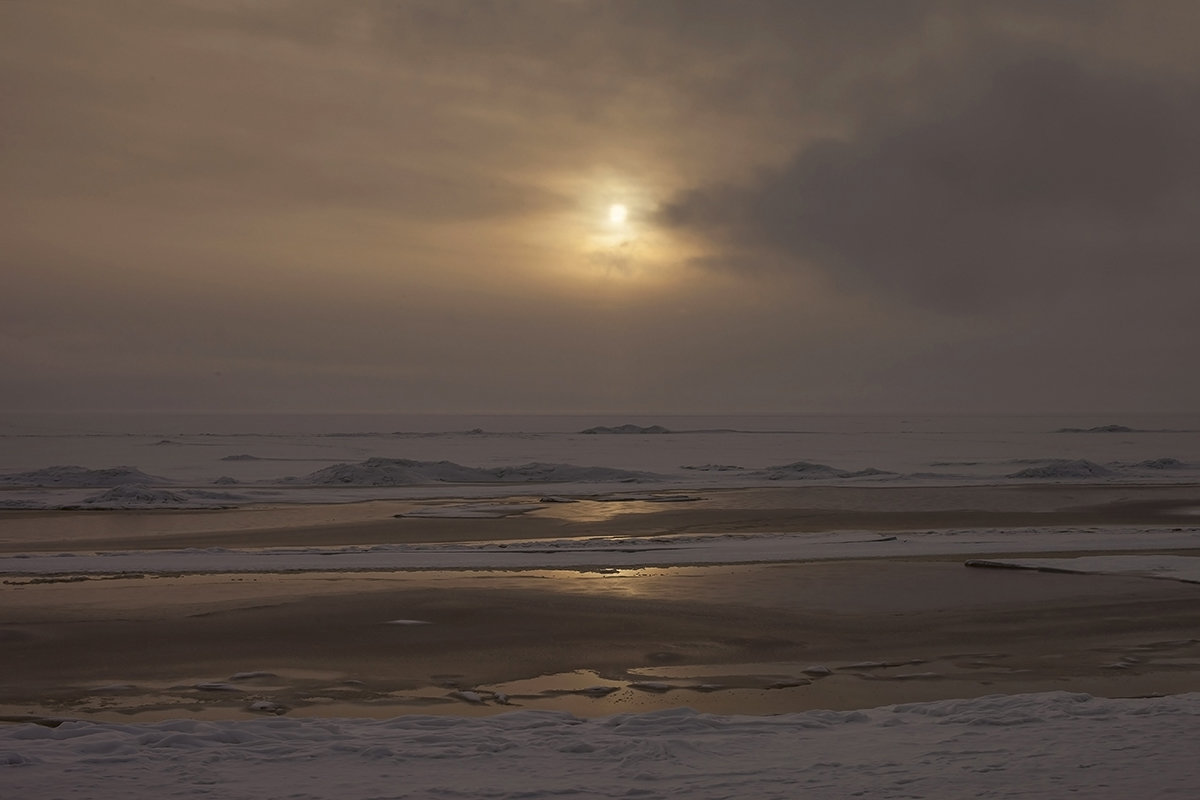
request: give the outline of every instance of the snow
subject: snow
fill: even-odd
[[[145,724],[66,722],[54,728],[25,723],[0,727],[0,772],[7,796],[20,797],[227,798],[471,798],[628,797],[751,798],[932,797],[1053,798],[1074,795],[1100,800],[1193,795],[1200,778],[1196,731],[1200,725],[1200,694],[1138,699],[1102,699],[1083,694],[1053,692],[890,706],[859,711],[817,711],[761,717],[708,715],[680,709],[585,720],[557,712],[518,711],[485,718],[407,716],[384,720],[316,720],[268,716],[237,722],[182,720]]]

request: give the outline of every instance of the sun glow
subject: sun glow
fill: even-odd
[[[557,254],[545,264],[554,276],[567,278],[576,288],[578,279],[592,281],[591,287],[618,292],[633,288],[644,289],[675,286],[691,254],[688,244],[659,222],[656,209],[662,197],[669,196],[676,190],[670,185],[661,186],[611,173],[594,171],[569,173],[560,177],[561,182],[552,187],[563,198],[576,198],[575,202],[562,204],[561,214],[552,221],[548,218],[535,228],[539,246],[550,245]]]

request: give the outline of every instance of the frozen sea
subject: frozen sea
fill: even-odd
[[[225,722],[192,720],[130,724],[79,721],[0,724],[0,797],[444,798],[665,797],[729,798],[956,797],[1194,797],[1200,778],[1200,695],[1117,699],[1053,692],[759,717],[700,714],[684,709],[588,719],[552,712],[518,711],[484,719],[410,715],[389,720],[272,718]],[[131,415],[9,415],[0,417],[0,504],[11,509],[212,507],[351,502],[374,499],[570,496],[783,485],[940,486],[1049,483],[1194,484],[1200,481],[1200,415],[1006,416],[689,416]],[[1199,559],[1154,553],[1193,546],[1194,528],[1131,531],[940,531],[906,538],[851,531],[799,539],[783,535],[681,538],[643,543],[673,564],[811,558],[815,548],[835,557],[1090,550],[1143,548],[1147,554],[1054,561],[1053,568],[1200,580]],[[263,569],[326,569],[332,553],[344,568],[360,557],[373,568],[443,567],[466,568],[561,566],[564,552],[577,564],[614,567],[620,557],[648,563],[630,541],[566,541],[526,547],[489,544],[259,551],[251,554],[228,550],[5,557],[0,572],[37,572],[122,570],[216,570]]]
[[[1200,415],[1007,416],[801,415],[686,416],[588,415],[48,415],[0,416],[0,504],[11,508],[189,506],[195,507],[443,496],[501,496],[543,491],[580,494],[620,490],[636,484],[659,489],[785,485],[797,482],[874,485],[946,485],[1051,482],[1190,483],[1200,479]],[[133,485],[144,491],[110,490]]]

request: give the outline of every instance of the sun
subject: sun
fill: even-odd
[[[610,223],[621,225],[626,222],[628,218],[628,208],[622,204],[611,204],[608,210],[608,219]]]

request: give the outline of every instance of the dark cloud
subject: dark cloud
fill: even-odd
[[[746,268],[745,250],[766,252],[772,263],[802,264],[830,271],[845,283],[943,308],[968,310],[1087,283],[1189,277],[1200,251],[1194,216],[1200,207],[1200,113],[1195,84],[1146,78],[1042,56],[1008,61],[956,83],[909,113],[879,120],[867,113],[851,136],[810,145],[782,168],[763,171],[753,180],[739,186],[703,186],[683,193],[664,206],[662,217],[669,224],[699,233],[743,254],[730,260]]]

